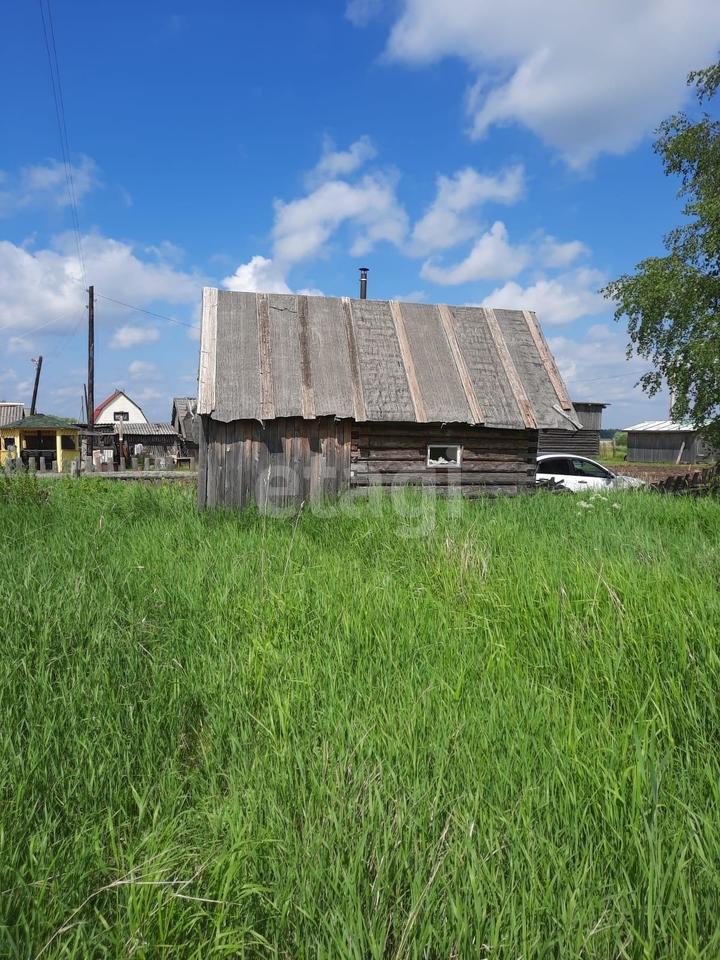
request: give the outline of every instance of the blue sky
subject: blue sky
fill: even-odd
[[[355,296],[359,264],[370,266],[369,296],[535,308],[574,398],[610,401],[605,423],[616,426],[666,414],[666,398],[647,399],[633,385],[645,363],[625,360],[626,335],[597,291],[604,282],[662,250],[661,237],[678,220],[677,184],[665,178],[651,148],[652,129],[667,114],[688,104],[685,74],[714,60],[720,43],[720,6],[713,0],[608,0],[584,3],[525,0],[352,0],[348,3],[232,2],[52,2],[87,284],[96,284],[96,398],[121,386],[155,419],[169,419],[171,396],[195,392],[199,303],[202,285]],[[30,357],[44,354],[39,409],[78,417],[85,370],[85,293],[65,181],[39,7],[31,2],[5,10],[1,34],[0,191],[0,399],[28,400],[33,370]],[[161,316],[126,309],[116,299]]]

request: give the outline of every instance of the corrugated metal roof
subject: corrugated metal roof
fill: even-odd
[[[645,421],[622,429],[628,432],[695,432],[696,428],[687,423],[677,423],[669,420]]]
[[[179,436],[171,423],[162,422],[156,423],[134,422],[116,422],[114,425],[114,432],[119,433],[122,426],[122,432],[124,437],[135,436]]]
[[[364,421],[457,422],[512,429],[547,428],[574,430],[579,426],[565,388],[533,312],[323,297],[219,291],[207,287],[203,294],[198,411],[222,422],[244,419],[333,416]]]
[[[24,404],[15,402],[0,402],[0,428],[23,418],[25,411]]]

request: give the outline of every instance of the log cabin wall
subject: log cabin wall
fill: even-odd
[[[439,492],[457,487],[465,496],[492,495],[512,495],[533,488],[535,481],[538,431],[504,430],[465,425],[370,423],[353,423],[351,430],[351,483],[352,488],[389,487],[405,484],[435,486]],[[427,451],[429,445],[462,445],[461,467],[427,467]]]
[[[350,476],[350,421],[328,417],[312,420],[297,418],[279,418],[262,424],[255,420],[240,420],[224,423],[203,415],[201,419],[201,434],[199,472],[199,503],[200,507],[211,506],[243,507],[255,502],[261,510],[269,506],[276,509],[336,494],[347,488]]]

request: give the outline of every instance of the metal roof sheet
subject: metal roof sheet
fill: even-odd
[[[115,433],[119,433],[121,428],[124,437],[133,436],[179,436],[171,423],[161,422],[156,423],[138,422],[117,422],[113,424]]]
[[[25,409],[24,404],[15,402],[0,402],[0,428],[14,422],[20,420],[24,417]]]
[[[361,421],[458,422],[510,429],[577,429],[579,425],[566,390],[533,312],[338,298],[223,291],[205,287],[203,296],[197,412],[222,422],[244,419],[333,416]]]
[[[696,428],[687,423],[679,423],[668,420],[658,420],[654,421],[644,421],[629,427],[622,428],[627,432],[695,432]]]

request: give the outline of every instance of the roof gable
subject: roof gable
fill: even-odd
[[[97,421],[108,406],[118,399],[123,398],[134,407],[144,416],[144,414],[141,407],[134,401],[123,391],[123,390],[117,389],[102,401],[99,405],[95,407],[93,417],[94,421]]]
[[[512,429],[576,429],[578,424],[564,385],[533,312],[384,301],[221,291],[208,287],[203,292],[198,411],[222,422],[244,419],[333,416],[361,421],[457,422]]]

